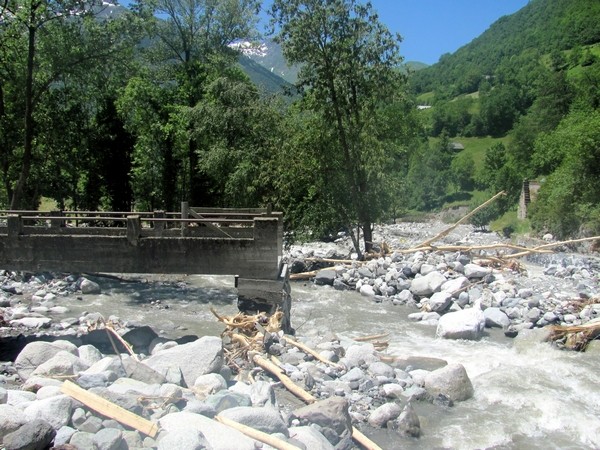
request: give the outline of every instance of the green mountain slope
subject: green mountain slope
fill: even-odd
[[[531,0],[526,6],[516,13],[499,19],[483,34],[452,54],[443,55],[438,63],[415,73],[412,79],[412,85],[417,93],[432,91],[443,84],[446,88],[451,87],[454,95],[476,91],[481,77],[492,76],[503,62],[524,55],[534,55],[567,50],[577,46],[589,45],[600,41],[600,0]]]

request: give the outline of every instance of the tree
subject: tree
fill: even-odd
[[[329,176],[331,170],[336,176],[327,180],[323,196],[328,197],[331,206],[337,213],[337,219],[348,231],[356,229],[356,234],[351,233],[356,251],[361,255],[359,237],[362,229],[365,252],[372,248],[372,225],[385,211],[382,193],[389,164],[395,157],[393,148],[386,145],[386,138],[376,134],[381,125],[383,105],[400,101],[405,85],[404,76],[399,69],[399,36],[391,34],[379,20],[370,3],[361,4],[356,0],[275,0],[270,11],[273,28],[277,27],[275,41],[281,44],[288,63],[301,65],[297,86],[303,90],[303,108],[318,115],[321,125],[331,126],[331,134],[323,129],[324,138],[331,139],[329,147],[319,149],[324,152],[317,160],[326,159],[328,170],[322,176]]]
[[[257,13],[260,8],[260,0],[157,0],[155,13],[163,19],[154,21],[151,33],[157,39],[149,53],[151,63],[158,65],[159,69],[167,72],[164,76],[177,84],[177,96],[172,102],[192,109],[204,97],[206,86],[215,78],[215,73],[235,63],[238,54],[227,46],[238,39],[253,37]],[[187,178],[184,182],[187,192],[187,200],[194,204],[212,202],[205,194],[210,180],[202,177],[199,168],[199,149],[194,134],[190,132],[187,144],[186,161],[179,164],[187,169]]]
[[[3,91],[9,93],[10,105],[4,105],[11,115],[22,124],[20,131],[21,137],[10,142],[3,155],[4,163],[14,165],[14,159],[18,160],[19,168],[4,167],[6,192],[11,197],[10,206],[13,210],[25,206],[35,207],[35,199],[25,194],[33,189],[29,186],[32,170],[38,170],[36,158],[42,153],[41,144],[35,139],[40,131],[36,117],[36,111],[52,91],[59,90],[68,84],[70,78],[83,76],[105,63],[131,43],[130,38],[136,28],[127,13],[116,20],[101,16],[104,9],[93,1],[73,0],[6,0],[0,8],[0,39],[2,43],[0,55],[0,66],[7,77],[2,81]],[[128,25],[120,28],[115,23]]]

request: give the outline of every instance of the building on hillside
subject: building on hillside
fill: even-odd
[[[458,152],[463,151],[465,148],[463,144],[458,142],[450,142],[448,146],[450,151]]]
[[[530,203],[535,201],[539,190],[541,185],[540,181],[534,180],[529,180],[525,179],[523,183],[520,196],[518,208],[518,218],[523,219],[527,218],[527,211]]]

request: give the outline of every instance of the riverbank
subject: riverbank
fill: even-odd
[[[251,376],[268,392],[269,403],[279,413],[278,428],[282,440],[294,436],[308,448],[329,448],[322,437],[337,449],[351,444],[349,437],[353,426],[362,430],[384,448],[395,448],[398,444],[410,449],[444,445],[454,448],[478,448],[512,442],[512,446],[524,443],[530,448],[541,448],[545,437],[551,436],[575,449],[598,445],[598,422],[586,419],[598,415],[594,383],[579,366],[592,370],[599,357],[593,353],[575,355],[555,350],[547,344],[538,344],[541,339],[521,330],[517,339],[521,344],[504,337],[503,328],[485,328],[477,341],[438,339],[435,335],[441,318],[459,310],[452,304],[459,303],[462,292],[451,296],[451,306],[437,313],[436,323],[430,318],[406,320],[411,314],[422,314],[421,308],[431,308],[433,294],[444,292],[443,283],[430,294],[418,294],[412,284],[432,273],[442,274],[447,283],[465,277],[469,282],[465,291],[469,301],[460,309],[468,312],[478,299],[487,298],[494,302],[503,295],[498,292],[511,293],[500,300],[498,306],[489,306],[480,301],[485,311],[494,307],[500,309],[515,308],[523,313],[511,319],[511,326],[530,322],[532,328],[539,328],[538,322],[527,317],[533,308],[570,300],[575,295],[586,294],[594,299],[598,277],[593,255],[556,254],[543,265],[528,265],[528,273],[492,270],[479,279],[457,269],[474,263],[456,254],[454,258],[424,253],[421,258],[403,254],[402,259],[370,263],[365,266],[375,277],[365,272],[363,266],[336,268],[334,282],[318,285],[310,281],[293,284],[292,325],[298,329],[298,339],[327,359],[330,363],[321,362],[290,344],[279,333],[270,337],[270,354],[278,359],[289,377],[321,403],[304,415],[303,405],[281,389],[279,383],[263,371],[249,368]],[[72,341],[72,345],[59,343],[59,347],[81,360],[81,354],[91,351],[88,346],[103,349],[101,357],[110,359],[111,369],[101,365],[104,376],[95,374],[96,368],[84,375],[91,375],[104,389],[120,392],[128,390],[130,397],[160,397],[161,391],[178,388],[176,401],[159,405],[145,416],[177,435],[169,421],[181,423],[184,418],[190,419],[189,426],[198,427],[206,420],[195,415],[209,416],[215,412],[206,406],[208,398],[214,395],[227,397],[226,405],[252,409],[251,417],[263,412],[265,404],[257,403],[247,389],[258,389],[246,379],[239,381],[223,364],[219,370],[212,368],[208,374],[183,376],[189,369],[181,369],[181,378],[156,370],[165,380],[131,381],[132,377],[118,369],[119,360],[111,355],[111,345],[103,330],[80,334],[82,329],[98,323],[99,316],[91,309],[67,327],[69,312],[53,310],[57,306],[76,309],[81,306],[101,306],[101,301],[116,301],[125,289],[118,280],[96,279],[102,292],[82,294],[82,279],[71,277],[18,279],[12,274],[3,274],[7,277],[2,285],[15,292],[7,292],[8,304],[3,311],[10,324],[12,308],[28,307],[20,310],[22,314],[39,314],[28,318],[35,319],[51,318],[39,328],[30,329],[29,334],[56,334]],[[188,355],[175,364],[180,367],[193,358],[194,347],[183,336],[196,330],[178,324],[171,328],[162,325],[154,330],[144,326],[150,319],[179,317],[183,324],[187,317],[197,320],[201,309],[208,309],[206,304],[198,303],[194,307],[193,298],[225,291],[210,301],[220,311],[234,311],[234,290],[230,287],[207,287],[194,285],[198,280],[188,277],[178,280],[142,280],[125,282],[127,289],[139,290],[126,303],[136,303],[135,310],[144,309],[146,314],[142,321],[110,319],[126,338],[134,342],[135,354],[147,363],[163,352]],[[526,388],[529,397],[540,389],[556,399],[567,385],[572,369],[578,374],[577,396],[571,395],[579,410],[560,415],[555,426],[537,419],[534,411],[529,411],[527,418],[512,408],[515,393]],[[312,256],[333,256],[332,249],[345,259],[353,257],[346,242],[342,239],[335,244],[313,244],[291,248],[289,257],[298,259],[299,249],[311,249],[301,254],[304,263]],[[75,402],[66,426],[74,430],[69,440],[77,433],[91,433],[95,428],[82,427],[75,419],[83,416],[98,425],[100,417]],[[23,383],[15,365],[7,363],[3,366],[7,392],[7,405],[11,407]],[[422,235],[413,238],[411,228],[389,229],[384,241],[392,248],[409,247],[413,242],[420,242]],[[456,230],[456,237],[448,236],[449,242],[475,242],[497,238],[467,229]],[[389,334],[383,340],[389,343],[388,351],[378,352],[372,344],[356,342],[354,338],[384,332]],[[134,448],[140,443],[128,429],[111,421],[103,424],[93,435],[110,428],[118,429],[130,448]],[[448,393],[436,392],[431,384],[436,378],[446,385],[459,381],[461,396],[454,398]],[[505,429],[498,437],[485,432],[486,425],[497,422],[497,415],[508,408]],[[550,361],[557,365],[553,372],[562,374],[561,380],[549,381],[541,360]],[[30,396],[21,407],[23,411],[46,397],[52,391],[45,388],[39,396],[39,384],[35,400]],[[199,356],[195,359],[212,361],[225,356],[228,343],[214,346],[216,357]],[[525,365],[535,361],[538,366],[528,367],[529,377],[513,379]],[[195,389],[197,379],[207,375],[212,387]],[[195,345],[203,350],[218,342],[209,337],[217,331]],[[211,432],[207,430],[203,437],[216,449],[224,435],[221,431],[217,441],[210,441]],[[144,443],[157,448],[167,435],[163,434]],[[463,420],[476,412],[481,423],[469,425]],[[307,427],[313,442],[294,429]],[[395,297],[407,291],[413,296],[404,302]],[[461,429],[469,438],[454,436],[451,430]],[[93,343],[82,340],[90,335],[105,341]],[[239,392],[250,396],[249,405],[246,397],[234,395],[235,403],[228,394]],[[515,306],[501,304],[507,298],[518,299]],[[574,315],[576,320],[594,320],[585,314]],[[174,333],[181,335],[179,342],[173,342],[168,335]],[[565,436],[555,433],[563,424],[567,429]],[[338,290],[336,279],[347,285],[346,290]],[[538,398],[535,408],[549,408],[545,398],[543,407]],[[427,228],[421,232],[430,237],[434,232],[433,228]],[[396,292],[381,289],[384,284],[395,287]],[[519,289],[531,289],[531,295],[519,293]],[[322,411],[327,411],[326,422],[315,416],[323,416]],[[94,440],[94,436],[80,435],[74,439],[84,438]],[[587,311],[597,311],[591,302]],[[393,356],[391,360],[382,361],[382,356]],[[549,387],[550,383],[556,384],[556,393]],[[420,230],[424,225],[414,225],[414,230]],[[551,274],[546,272],[553,267],[558,269]],[[47,378],[56,382],[56,374]],[[62,397],[55,389],[53,397]],[[91,370],[80,366],[76,371]],[[512,421],[520,417],[521,425]],[[404,274],[393,278],[392,273]],[[17,328],[24,330],[22,323]]]

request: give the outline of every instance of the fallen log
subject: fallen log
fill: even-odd
[[[295,340],[290,336],[285,336],[286,341],[291,345],[298,348],[304,352],[311,355],[319,361],[331,366],[335,368],[340,368],[341,366],[331,361],[330,361],[323,357],[318,353],[302,343]]]
[[[77,400],[97,412],[105,416],[135,429],[153,438],[155,437],[158,431],[158,425],[123,408],[103,398],[96,394],[87,391],[74,383],[67,380],[62,383],[61,392]]]

